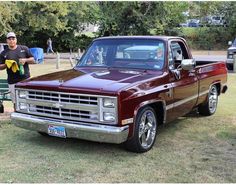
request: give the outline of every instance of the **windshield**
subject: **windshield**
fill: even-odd
[[[159,40],[143,39],[105,39],[103,40],[98,40],[93,43],[88,50],[84,55],[81,60],[77,66],[86,66],[117,67],[134,68],[141,69],[150,69],[161,70],[163,67],[165,59],[165,51],[164,42]]]

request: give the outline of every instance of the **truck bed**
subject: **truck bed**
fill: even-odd
[[[223,61],[209,60],[196,60],[196,66],[204,65],[208,64],[219,63],[226,63]]]

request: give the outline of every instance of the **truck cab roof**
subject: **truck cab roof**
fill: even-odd
[[[101,37],[96,39],[93,41],[97,40],[110,39],[155,39],[164,40],[166,41],[172,39],[179,39],[184,40],[183,38],[174,36],[165,36],[159,35],[161,36],[117,36]]]

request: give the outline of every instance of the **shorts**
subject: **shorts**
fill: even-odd
[[[8,84],[10,93],[11,99],[14,105],[16,103],[15,90],[15,84]]]

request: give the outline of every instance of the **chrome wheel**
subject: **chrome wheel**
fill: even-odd
[[[199,114],[204,116],[208,116],[212,115],[216,112],[218,100],[218,94],[217,87],[216,85],[212,85],[209,90],[208,96],[205,102],[199,105],[198,108]]]
[[[137,114],[135,121],[134,133],[132,137],[125,142],[125,147],[130,151],[139,153],[146,152],[152,148],[155,142],[157,130],[157,126],[158,122],[157,123],[156,113],[154,109],[150,106],[147,106],[140,109]]]
[[[147,149],[151,147],[155,139],[156,133],[156,126],[157,126],[155,114],[154,115],[153,111],[148,109],[141,115],[141,117],[139,125],[139,134],[138,132],[139,141],[141,145],[144,149]]]
[[[216,111],[218,99],[218,95],[216,86],[212,86],[212,87],[209,93],[209,110],[212,114],[213,113]]]

